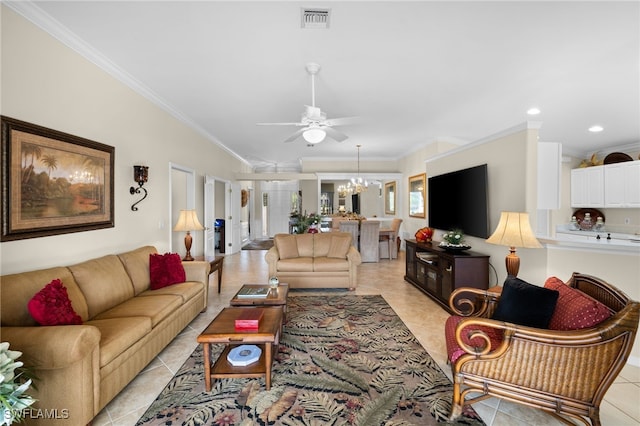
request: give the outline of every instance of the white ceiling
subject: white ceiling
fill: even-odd
[[[398,159],[434,141],[473,142],[530,120],[542,122],[540,140],[561,142],[565,152],[585,156],[595,151],[608,152],[640,142],[640,3],[636,1],[616,2],[429,1],[389,2],[342,1],[323,2],[169,1],[69,2],[46,1],[6,3],[200,131],[263,171],[265,166],[286,170],[296,169],[303,158],[354,159],[357,144],[362,144],[360,159]],[[350,137],[341,144],[329,139],[311,148],[302,139],[288,144],[282,143],[297,127],[255,126],[257,122],[297,122],[305,104],[311,104],[311,80],[304,67],[307,62],[318,62],[322,67],[316,79],[316,103],[329,117],[360,116],[361,123],[336,128]],[[331,8],[330,29],[301,29],[301,6]],[[601,124],[605,131],[595,134],[586,131],[592,125]],[[536,117],[527,116],[526,111],[536,105],[542,112]]]

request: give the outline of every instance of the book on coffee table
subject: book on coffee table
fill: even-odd
[[[259,324],[264,314],[264,310],[261,308],[245,308],[238,316],[235,320],[235,330],[256,330],[259,328]]]
[[[237,294],[236,297],[239,298],[265,298],[268,296],[271,289],[267,286],[259,287],[247,286],[243,286]]]

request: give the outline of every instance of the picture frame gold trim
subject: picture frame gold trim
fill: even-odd
[[[115,148],[107,145],[5,116],[0,116],[1,123],[2,205],[1,219],[2,229],[0,236],[2,242],[114,227],[114,170]]]
[[[384,196],[385,215],[395,215],[396,213],[397,186],[395,181],[385,183]]]
[[[409,217],[426,218],[426,173],[420,174],[409,177]]]

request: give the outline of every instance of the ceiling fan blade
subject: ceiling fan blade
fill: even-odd
[[[324,120],[323,124],[329,126],[337,126],[344,125],[357,124],[361,122],[361,121],[360,117],[354,116],[352,117],[333,118],[325,120]]]
[[[283,122],[281,123],[256,123],[256,125],[267,125],[286,126],[305,126],[306,124],[298,122],[292,122],[286,123],[288,122]]]
[[[348,138],[348,136],[331,128],[332,127],[324,126],[322,128],[327,134],[327,135],[333,139],[338,142],[342,142]]]
[[[288,138],[283,142],[285,143],[289,143],[294,141],[299,137],[303,134],[302,133],[307,129],[303,128],[298,130],[294,133]]]

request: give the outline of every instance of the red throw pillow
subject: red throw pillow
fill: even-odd
[[[31,315],[37,323],[44,326],[61,325],[82,324],[82,320],[72,307],[71,301],[68,296],[67,290],[63,285],[60,279],[54,279],[30,299],[27,306]]]
[[[589,328],[597,325],[611,316],[611,312],[607,306],[596,300],[579,290],[567,285],[561,280],[555,277],[549,277],[545,283],[545,287],[559,291],[559,297],[556,307],[548,327],[553,330],[575,330]]]
[[[150,288],[154,290],[178,283],[186,281],[186,275],[180,256],[176,253],[166,253],[164,254],[150,254],[149,264],[150,266]]]

